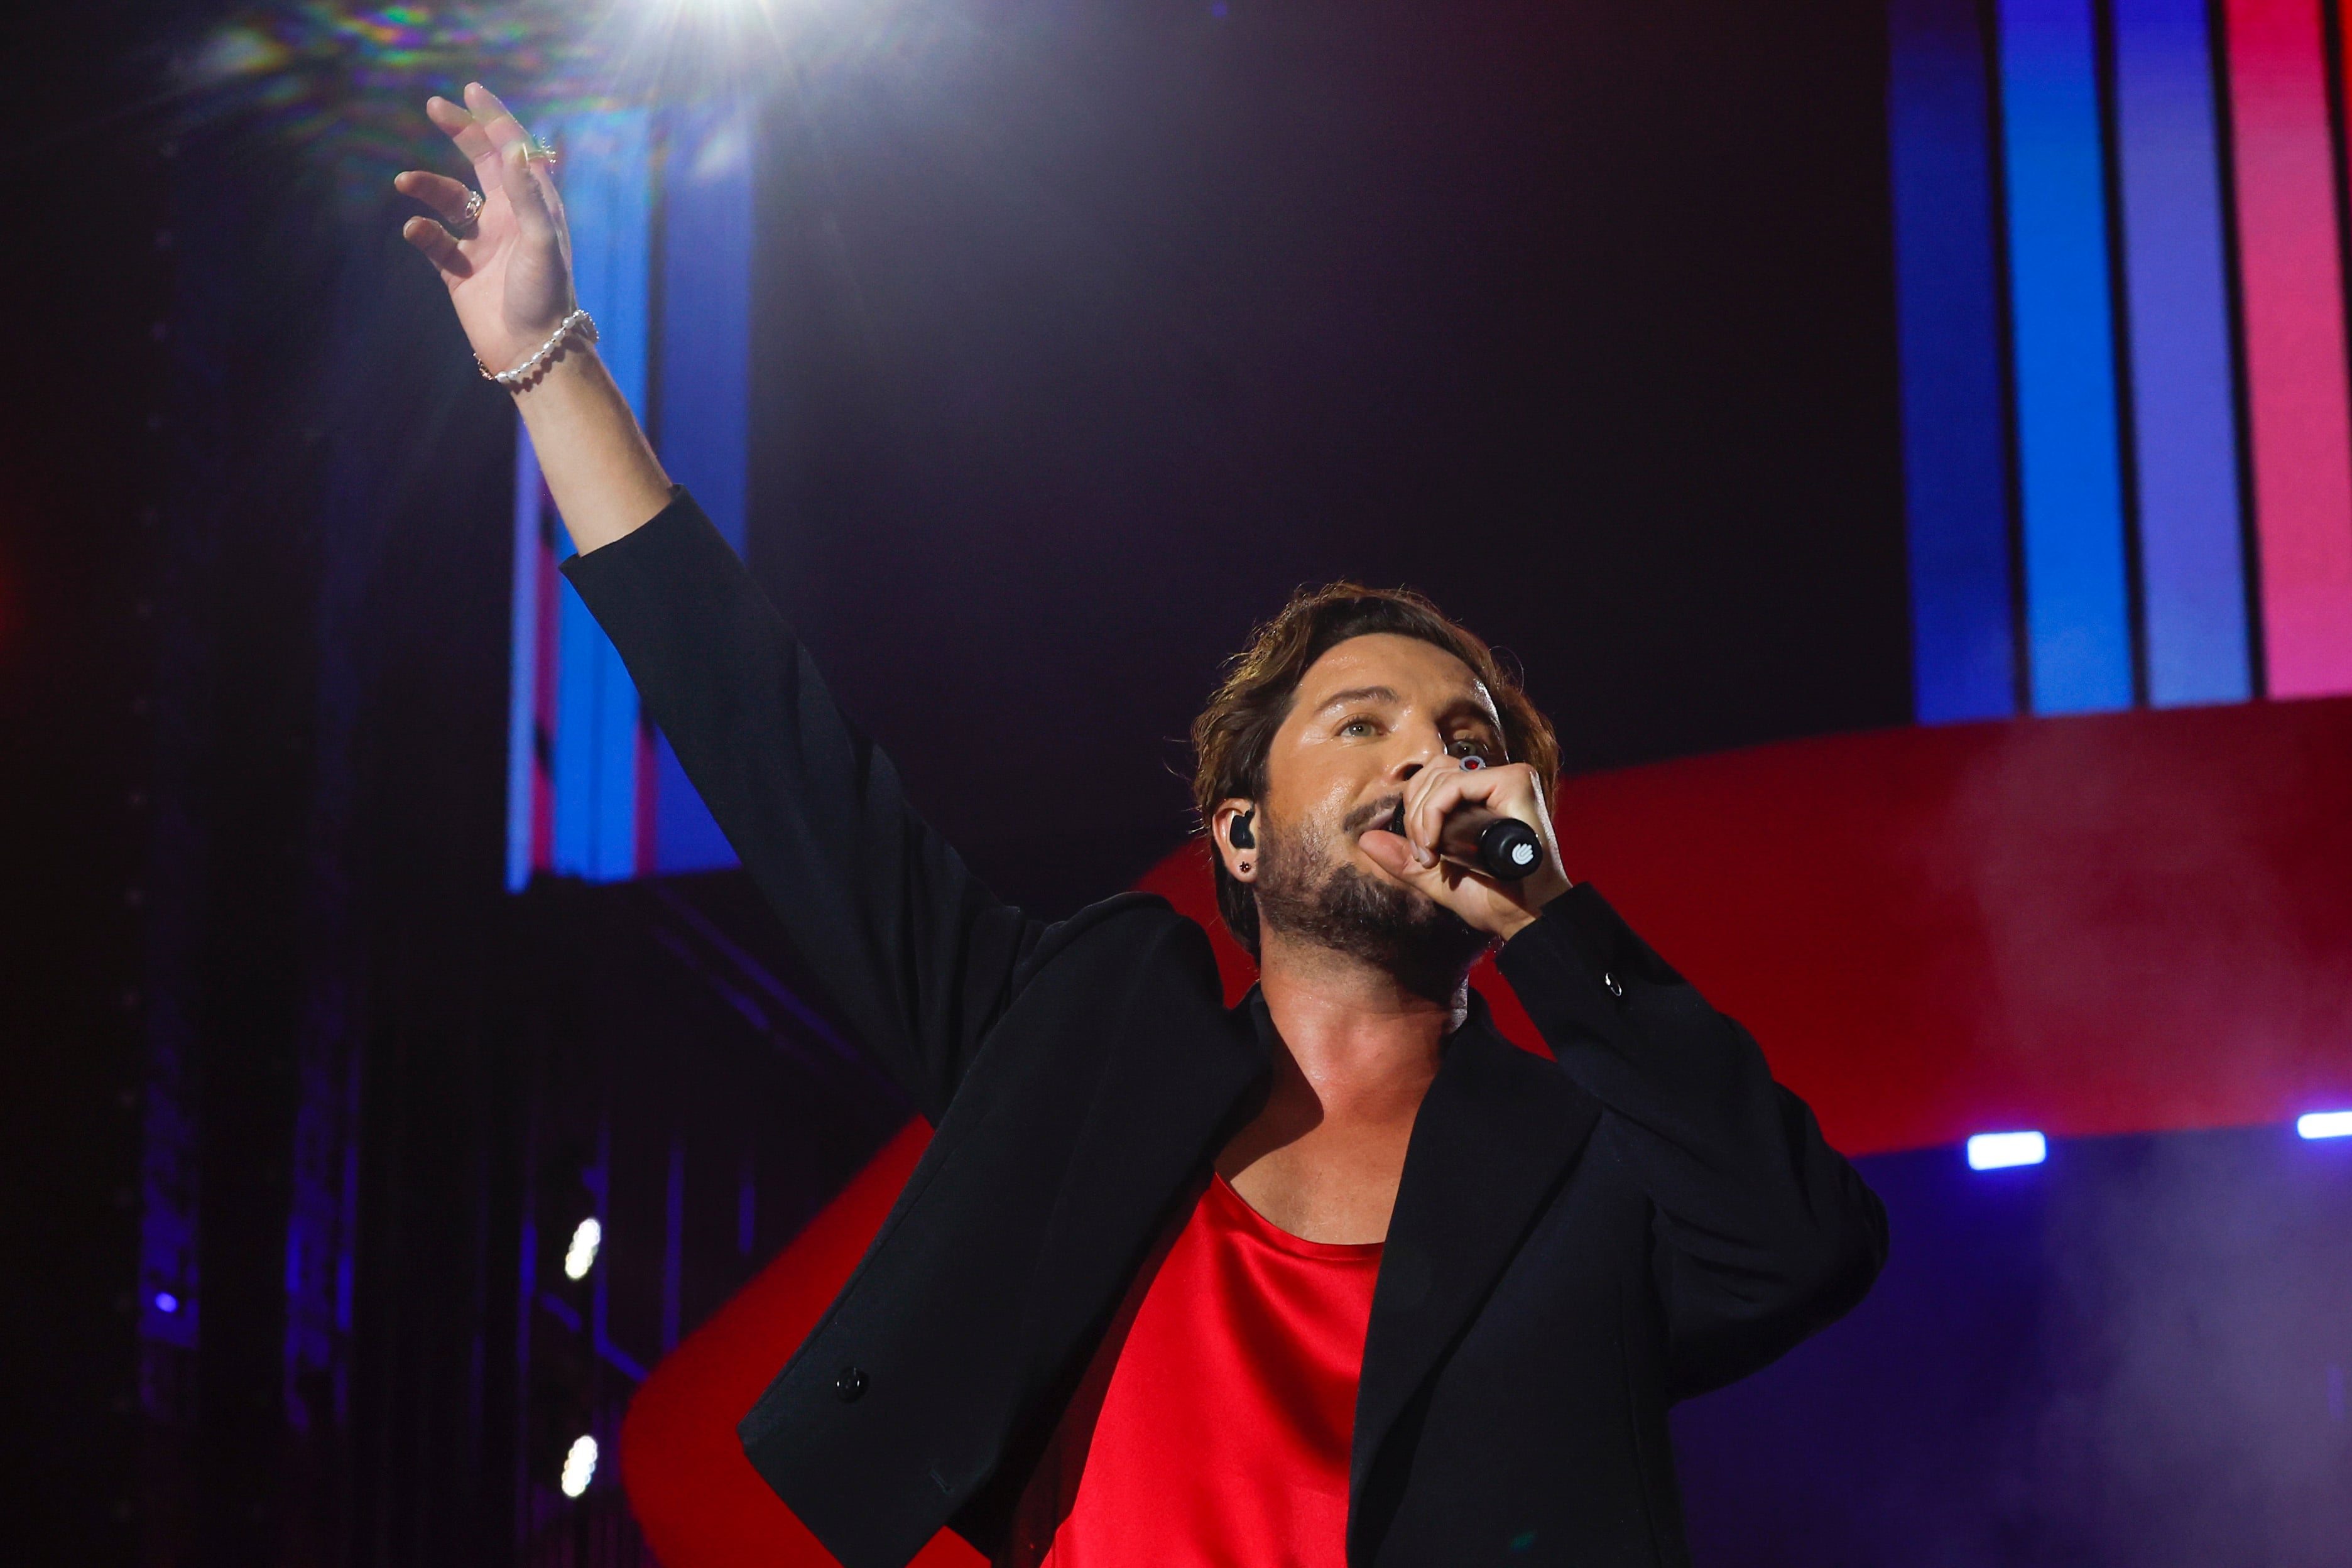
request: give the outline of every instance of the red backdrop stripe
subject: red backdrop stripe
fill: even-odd
[[[1777,1075],[1809,1100],[1839,1147],[1858,1153],[1942,1143],[2000,1127],[2079,1135],[2258,1123],[2352,1100],[2352,702],[2336,700],[2038,720],[1831,738],[1576,780],[1560,791],[1566,852],[1664,952],[1763,1041]]]

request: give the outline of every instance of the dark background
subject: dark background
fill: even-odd
[[[1438,7],[1300,0],[1109,7],[938,3],[835,12],[773,63],[761,195],[751,555],[855,711],[901,760],[920,802],[1001,891],[1053,913],[1121,886],[1184,837],[1183,731],[1223,655],[1295,585],[1341,574],[1417,586],[1520,658],[1580,769],[1908,719],[1879,11],[1858,0]],[[0,1342],[8,1345],[0,1556],[25,1563],[490,1563],[592,1547],[531,1534],[534,1399],[607,1412],[625,1390],[574,1389],[517,1331],[520,1237],[561,1084],[627,1084],[611,1039],[563,1033],[566,973],[662,945],[673,910],[568,915],[573,889],[501,893],[511,410],[477,379],[432,277],[394,238],[403,205],[350,184],[348,148],[265,110],[213,112],[173,66],[199,51],[227,7],[120,2],[9,12],[0,236],[14,367],[0,437],[0,799],[9,828],[0,1000]],[[179,1215],[201,1275],[201,1334],[184,1347],[142,1338],[141,1224]],[[357,1282],[316,1363],[289,1362],[289,1235],[321,1224]],[[684,963],[632,994],[646,1052],[719,981]],[[890,1120],[856,1098],[799,1179],[814,1203]],[[750,944],[772,941],[758,915],[721,890],[709,903]]]
[[[753,489],[756,564],[857,712],[898,755],[928,811],[1004,895],[1061,911],[1126,881],[1185,832],[1182,737],[1224,656],[1296,586],[1341,576],[1415,586],[1522,660],[1533,694],[1559,721],[1570,768],[1609,767],[1783,737],[1907,721],[1909,686],[1879,16],[1875,4],[1332,5],[1272,0],[1263,5],[998,8],[986,27],[901,26],[875,55],[842,42],[777,97],[763,187]]]

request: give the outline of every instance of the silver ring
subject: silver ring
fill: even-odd
[[[469,192],[467,202],[461,214],[446,225],[452,232],[461,236],[473,229],[485,203],[484,194],[478,190]]]

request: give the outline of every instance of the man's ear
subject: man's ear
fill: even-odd
[[[1255,832],[1257,809],[1255,802],[1243,798],[1229,798],[1219,805],[1211,821],[1211,831],[1214,849],[1229,874],[1246,883],[1255,879],[1260,858]]]

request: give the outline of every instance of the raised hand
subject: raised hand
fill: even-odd
[[[537,351],[574,308],[568,236],[549,160],[530,155],[535,144],[513,114],[486,88],[476,82],[466,87],[464,106],[436,96],[427,101],[426,114],[470,163],[483,200],[470,222],[464,217],[473,192],[460,181],[425,171],[406,171],[394,177],[395,189],[432,208],[439,218],[411,217],[402,236],[435,263],[478,359],[492,373],[513,369]]]
[[[457,180],[417,170],[398,174],[394,187],[440,216],[408,219],[402,234],[436,266],[477,357],[491,374],[518,370],[544,348],[575,308],[566,225],[546,159],[530,155],[535,144],[499,99],[479,84],[468,84],[463,106],[435,97],[426,113],[471,163],[483,200],[469,217],[470,189]],[[670,503],[670,483],[625,398],[584,335],[575,331],[542,368],[510,386],[547,483],[576,546],[584,552],[614,542],[657,515]]]

